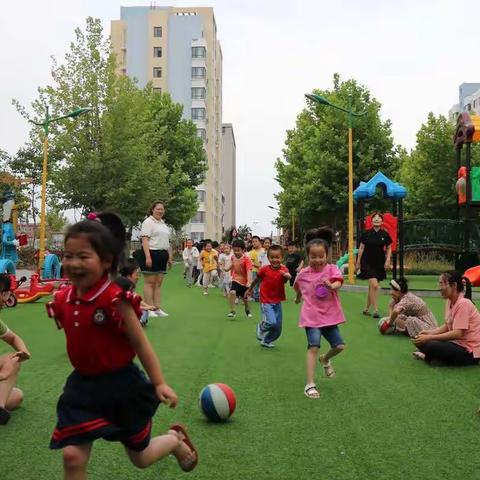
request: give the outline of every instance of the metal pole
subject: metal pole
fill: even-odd
[[[465,237],[464,241],[465,249],[465,254],[470,251],[470,209],[472,196],[470,175],[471,169],[471,143],[466,143],[466,150],[465,154],[466,166],[466,192],[465,215]]]
[[[399,261],[400,277],[404,277],[404,239],[403,216],[403,199],[399,199],[398,204],[398,239],[399,243],[398,247],[399,253]]]
[[[44,131],[43,154],[42,179],[41,206],[41,217],[39,247],[39,261],[38,268],[40,273],[43,266],[45,255],[46,226],[46,191],[47,177],[48,155],[48,145],[49,115],[49,110],[47,105],[45,120],[43,124]]]
[[[349,151],[348,174],[348,276],[349,284],[354,284],[354,252],[353,254],[354,246],[354,228],[353,221],[354,223],[353,198],[353,134],[352,130],[351,113],[349,116],[349,136],[348,141]]]

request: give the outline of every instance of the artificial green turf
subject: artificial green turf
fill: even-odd
[[[377,332],[375,320],[362,316],[364,295],[353,293],[341,294],[348,322],[341,327],[348,349],[333,362],[338,373],[335,379],[326,379],[320,367],[317,376],[321,400],[310,400],[303,395],[304,377],[305,334],[297,325],[299,307],[290,299],[284,305],[284,332],[275,349],[268,350],[260,347],[255,339],[254,327],[258,317],[258,304],[254,305],[254,319],[247,319],[239,307],[236,320],[227,319],[227,304],[217,289],[204,297],[199,288],[186,289],[178,267],[164,280],[164,308],[171,316],[151,320],[147,332],[160,358],[168,381],[179,394],[180,403],[176,411],[160,407],[154,422],[154,433],[163,432],[171,421],[182,421],[188,425],[200,452],[200,466],[188,477],[207,480],[294,479],[480,479],[480,462],[478,454],[479,420],[475,415],[480,384],[478,368],[432,368],[411,358],[412,345],[406,338],[383,337]],[[61,478],[61,453],[48,450],[49,439],[55,423],[55,404],[70,367],[64,348],[64,336],[45,315],[43,303],[18,306],[1,314],[4,320],[26,340],[33,357],[22,368],[19,385],[26,392],[25,404],[13,415],[9,425],[0,428],[1,449],[0,480]],[[96,441],[88,471],[92,479],[177,479],[185,476],[171,457],[143,471],[132,467],[119,444]],[[238,403],[237,410],[229,423],[219,425],[206,422],[198,411],[197,396],[202,387],[211,382],[226,382],[236,391]],[[426,299],[440,319],[444,303],[439,299]],[[389,297],[383,296],[380,304],[384,311]]]

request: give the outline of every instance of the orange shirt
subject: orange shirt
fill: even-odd
[[[246,286],[248,282],[248,272],[252,270],[253,266],[252,262],[250,258],[246,253],[241,258],[237,258],[234,254],[232,260],[232,281],[239,283],[241,285]]]
[[[450,301],[447,301],[445,311],[445,318],[448,331],[459,330],[463,331],[463,337],[452,341],[473,354],[474,358],[480,358],[480,314],[474,304],[469,300],[460,295],[455,304],[451,306]]]

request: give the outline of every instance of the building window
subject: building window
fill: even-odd
[[[199,190],[197,191],[198,197],[198,201],[204,203],[206,199],[206,192],[203,190]]]
[[[207,118],[206,117],[206,109],[204,108],[193,108],[192,107],[191,112],[192,119],[198,120]]]
[[[154,92],[160,94],[162,93],[162,89],[157,87],[154,87],[153,90]]]
[[[192,97],[192,99],[205,99],[206,97],[206,89],[203,87],[192,87],[191,91]]]
[[[204,128],[201,128],[197,129],[197,136],[203,140],[204,141],[208,140],[207,139],[207,133],[205,129]]]
[[[206,68],[204,67],[192,67],[192,79],[205,79],[206,77]]]
[[[205,212],[197,212],[195,216],[191,219],[191,223],[205,223]]]
[[[206,48],[202,46],[203,47],[192,47],[192,58],[206,58]]]
[[[162,47],[153,47],[153,56],[157,58],[161,58],[162,56]]]
[[[158,38],[162,37],[162,27],[160,26],[155,26],[157,27],[153,27],[153,36]]]
[[[154,67],[153,70],[153,77],[156,78],[161,78],[162,76],[162,68],[160,67]]]

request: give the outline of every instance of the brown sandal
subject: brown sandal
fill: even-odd
[[[180,466],[183,471],[189,472],[195,469],[198,463],[198,452],[191,440],[184,425],[179,423],[172,425],[168,428],[175,431],[183,436],[182,441],[188,446],[195,457],[195,459],[186,465],[184,463],[177,459]]]

